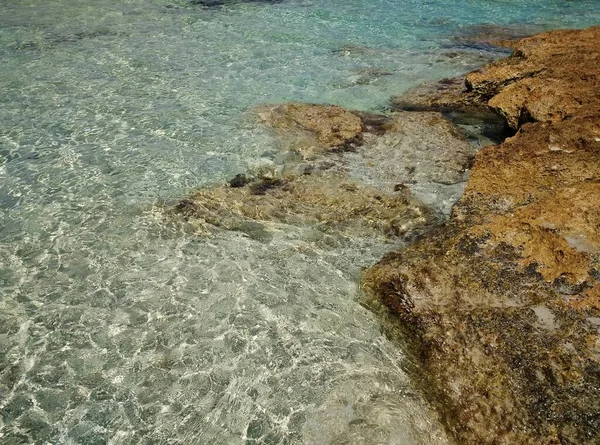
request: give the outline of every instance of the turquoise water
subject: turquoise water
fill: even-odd
[[[468,35],[473,25],[490,23],[534,30],[600,24],[600,3],[594,0],[411,1],[291,0],[278,4],[243,4],[209,10],[183,1],[141,0],[59,0],[51,1],[0,1],[0,443],[130,444],[145,443],[250,444],[441,444],[447,441],[435,417],[415,391],[404,371],[404,354],[381,334],[375,318],[357,303],[359,268],[372,263],[393,246],[369,239],[332,239],[291,227],[266,244],[229,232],[201,238],[167,222],[162,209],[198,185],[218,183],[245,169],[272,162],[274,137],[248,117],[246,110],[254,105],[295,100],[332,103],[365,110],[385,109],[389,97],[425,80],[458,75],[502,54],[488,48],[469,45],[456,36]]]

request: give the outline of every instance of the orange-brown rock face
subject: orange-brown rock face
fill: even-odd
[[[552,32],[524,39],[515,44],[515,55],[466,76],[467,91],[455,94],[458,108],[470,100],[499,112],[518,133],[500,145],[483,148],[476,157],[469,182],[448,223],[407,249],[390,255],[364,273],[364,287],[399,317],[424,374],[424,387],[445,418],[449,429],[460,443],[497,444],[600,444],[600,76],[600,27],[585,30]],[[451,106],[446,94],[444,106]]]
[[[600,100],[600,91],[597,87],[600,80],[600,54],[598,42],[599,27],[581,31],[556,31],[526,38],[514,45],[515,51],[513,57],[492,64],[477,72],[470,73],[465,80],[469,91],[489,99],[489,105],[504,115],[511,126],[517,129],[523,122],[534,121],[560,121],[571,118],[582,110],[597,111]]]

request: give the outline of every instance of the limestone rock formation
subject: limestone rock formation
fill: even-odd
[[[587,30],[578,31],[560,30],[526,38],[514,45],[514,56],[492,64],[479,71],[471,73],[466,77],[466,85],[468,90],[484,99],[489,99],[488,104],[503,115],[514,129],[522,124],[531,121],[560,121],[571,118],[582,109],[590,111],[595,108],[600,100],[600,91],[597,87],[600,74],[600,53],[598,49],[598,26]]]
[[[289,139],[294,138],[292,143],[295,149],[309,154],[315,151],[350,149],[362,142],[362,135],[365,128],[362,117],[357,114],[338,106],[300,103],[288,103],[275,106],[261,106],[255,110],[264,123],[275,129],[279,130],[280,137]]]
[[[501,144],[487,147],[477,153],[468,185],[449,222],[407,249],[390,254],[364,274],[363,287],[397,318],[417,361],[424,389],[445,418],[446,424],[460,444],[600,444],[600,44],[600,27],[584,30],[557,31],[523,39],[514,45],[514,55],[466,76],[466,91],[451,91],[455,99],[422,97],[419,101],[461,107],[466,102],[499,112],[518,133]]]

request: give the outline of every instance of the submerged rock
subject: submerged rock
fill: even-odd
[[[467,91],[464,76],[455,78],[448,78],[435,82],[427,82],[410,89],[401,95],[392,98],[391,102],[393,109],[409,111],[438,111],[462,129],[467,137],[473,140],[480,146],[492,145],[503,141],[506,137],[514,135],[514,131],[508,127],[504,118],[477,95]]]
[[[452,40],[458,45],[473,46],[481,46],[488,45],[506,47],[510,47],[518,41],[524,38],[547,30],[545,26],[525,23],[519,24],[502,25],[487,23],[462,27],[459,33],[453,36]]]
[[[322,172],[310,175],[288,175],[271,179],[258,179],[243,187],[234,188],[225,186],[201,189],[177,206],[175,211],[200,224],[208,224],[230,230],[241,231],[250,221],[261,222],[265,230],[278,230],[278,224],[311,226],[323,231],[358,236],[378,236],[389,237],[408,236],[432,221],[432,214],[404,190],[385,194],[376,188],[352,180],[341,172]]]
[[[482,103],[479,97],[468,93],[465,83],[464,77],[458,77],[456,78],[447,78],[436,81],[426,82],[416,87],[410,89],[401,95],[393,97],[391,101],[394,108],[407,111],[438,111],[442,112],[458,110],[463,110],[467,112],[480,113],[489,113],[493,111],[486,103]]]
[[[501,144],[478,151],[466,190],[448,223],[404,250],[389,255],[363,274],[364,288],[396,316],[418,363],[423,387],[443,415],[448,428],[460,443],[497,444],[597,444],[600,440],[600,273],[600,80],[598,76],[600,61],[600,27],[586,30],[552,32],[518,41],[513,57],[495,63],[467,76],[467,91],[462,92],[454,85],[452,102],[443,91],[436,104],[453,102],[457,108],[469,103],[501,113],[518,133]]]
[[[175,212],[197,227],[209,230],[213,227],[239,231],[250,221],[261,223],[265,230],[278,231],[282,224],[313,227],[324,232],[366,237],[382,237],[386,239],[407,239],[421,233],[440,221],[440,215],[448,215],[452,204],[458,199],[466,183],[468,168],[476,150],[441,114],[433,112],[413,113],[396,113],[390,116],[375,115],[346,110],[335,105],[293,104],[258,108],[265,122],[289,139],[285,149],[305,153],[304,158],[284,157],[285,163],[237,175],[225,185],[201,189],[177,205]],[[361,141],[349,151],[347,143],[357,140]]]
[[[283,0],[190,0],[190,4],[198,4],[207,7],[216,7],[234,4],[241,3],[282,3]]]
[[[381,127],[383,133],[376,135],[366,135],[362,149],[355,154],[349,153],[345,155],[352,175],[373,184],[378,184],[388,190],[401,186],[411,191],[413,195],[440,214],[449,215],[452,205],[460,198],[467,179],[469,170],[477,149],[474,145],[469,143],[454,125],[437,112],[399,112],[393,114]]]
[[[39,36],[35,41],[23,41],[18,43],[14,48],[20,50],[40,50],[52,48],[61,45],[76,43],[83,40],[122,37],[127,37],[127,33],[114,31],[108,28],[100,28],[93,30],[85,30],[68,34],[49,33]]]
[[[392,70],[383,68],[371,67],[366,68],[360,68],[352,70],[352,74],[348,78],[347,83],[343,83],[342,85],[347,87],[357,85],[367,85],[375,83],[381,79],[382,77],[391,76],[395,73]]]

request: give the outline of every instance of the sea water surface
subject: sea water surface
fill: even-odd
[[[276,143],[272,135],[246,117],[246,110],[254,105],[294,100],[332,103],[364,110],[382,110],[389,97],[425,80],[458,75],[501,54],[458,38],[477,25],[494,24],[538,31],[558,27],[582,27],[600,23],[600,3],[595,0],[285,0],[280,3],[245,3],[209,9],[183,0],[0,0],[0,444],[442,444],[448,441],[435,416],[406,376],[403,352],[382,334],[375,318],[357,302],[359,269],[372,263],[394,246],[368,239],[322,240],[292,228],[266,243],[230,231],[202,237],[169,223],[162,211],[194,187],[219,183],[246,169],[271,162]]]

